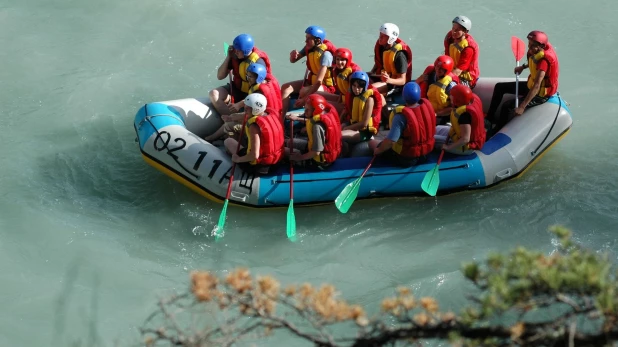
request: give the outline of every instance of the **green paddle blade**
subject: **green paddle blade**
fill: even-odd
[[[223,43],[224,50],[224,54],[227,56],[229,49],[229,44],[226,42]]]
[[[338,196],[335,201],[335,204],[341,213],[347,213],[357,196],[359,190],[360,184],[362,177],[360,177],[346,186]]]
[[[427,172],[421,184],[422,189],[431,196],[435,196],[437,192],[439,185],[440,180],[439,179],[439,165],[436,165],[433,169]]]
[[[293,207],[293,200],[290,200],[289,209],[288,207],[287,216],[287,236],[290,240],[295,241],[296,235],[296,226],[295,215]]]
[[[221,213],[219,219],[219,220],[214,232],[215,234],[215,241],[217,241],[221,238],[223,237],[223,232],[226,218],[226,214],[229,200],[227,199],[226,199]]]

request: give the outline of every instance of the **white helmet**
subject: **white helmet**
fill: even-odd
[[[388,44],[393,44],[399,36],[399,30],[398,26],[392,23],[385,23],[380,27],[379,32],[388,36],[389,37],[388,42]]]
[[[257,93],[252,93],[246,97],[244,101],[245,105],[246,106],[251,107],[252,111],[252,113],[254,116],[262,114],[265,110],[267,105],[267,102],[266,98],[263,94]]]
[[[471,21],[468,17],[464,16],[456,16],[452,21],[452,23],[456,23],[460,25],[466,29],[468,31],[472,30],[471,29],[472,24]]]

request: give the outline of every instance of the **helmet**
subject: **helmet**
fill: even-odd
[[[470,88],[464,85],[456,85],[451,89],[450,93],[450,97],[452,102],[455,107],[458,107],[469,104],[473,98],[473,94]]]
[[[442,55],[437,58],[434,63],[434,67],[436,68],[440,67],[446,70],[446,74],[449,74],[452,70],[454,66],[454,62],[452,58],[451,57],[446,55]]]
[[[314,109],[319,110],[323,110],[327,107],[326,106],[327,103],[325,99],[322,95],[316,94],[315,93],[308,96],[306,102],[308,102]]]
[[[313,25],[308,27],[305,31],[305,33],[310,35],[316,38],[318,38],[324,41],[326,37],[326,33],[324,29],[319,26]]]
[[[265,110],[267,105],[267,101],[266,97],[262,94],[258,93],[252,93],[247,96],[244,101],[245,106],[252,108],[252,115],[256,116],[262,114]]]
[[[464,16],[456,16],[452,21],[452,23],[455,23],[460,25],[466,29],[468,31],[472,30],[471,29],[472,24],[470,19],[468,17]]]
[[[233,43],[233,47],[238,50],[242,51],[245,56],[248,56],[252,51],[254,47],[254,41],[251,35],[247,34],[240,34],[234,39]]]
[[[416,82],[413,81],[406,83],[403,89],[402,93],[404,100],[406,104],[414,104],[418,102],[421,98],[421,90],[419,84]]]
[[[335,57],[341,58],[342,59],[346,59],[346,67],[348,67],[351,65],[352,61],[352,53],[349,49],[345,48],[338,48],[335,53]]]
[[[267,72],[267,71],[263,64],[253,63],[251,64],[250,64],[246,71],[249,72],[255,73],[257,76],[256,81],[257,83],[261,83],[266,78]]]
[[[365,82],[365,84],[364,91],[365,89],[366,91],[369,86],[369,78],[367,74],[363,71],[356,71],[351,74],[349,78],[350,78],[350,89],[352,84],[356,79],[361,80]]]
[[[531,32],[527,35],[527,39],[532,40],[540,44],[544,47],[545,47],[548,41],[547,35],[543,32],[542,31],[535,30]]]
[[[389,38],[387,43],[390,44],[394,43],[399,36],[399,30],[398,26],[392,23],[385,23],[380,27],[379,32],[388,36]]]

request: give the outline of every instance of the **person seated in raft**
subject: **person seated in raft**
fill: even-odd
[[[268,113],[279,115],[281,112],[281,97],[279,85],[275,77],[267,72],[265,66],[257,63],[252,63],[247,69],[246,74],[247,80],[250,85],[248,94],[257,93],[263,94],[267,98]],[[224,136],[237,137],[241,130],[242,123],[245,112],[238,112],[244,105],[244,100],[230,106],[230,109],[237,113],[229,115],[225,115],[221,117],[224,123],[216,132],[206,137],[205,141],[212,142]]]
[[[249,83],[246,77],[246,69],[252,63],[256,63],[264,65],[269,73],[271,73],[270,61],[267,54],[255,47],[253,37],[248,34],[240,34],[234,40],[223,62],[218,69],[217,74],[218,80],[222,80],[228,77],[230,71],[233,76],[232,85],[228,84],[209,91],[209,98],[213,105],[220,115],[228,115],[234,112],[227,107],[234,101],[237,102],[242,101],[248,95]]]
[[[507,82],[497,83],[494,89],[490,106],[488,112],[488,117],[495,125],[496,131],[503,127],[510,119],[511,111],[517,116],[522,115],[527,108],[536,106],[544,103],[558,91],[559,65],[557,55],[544,32],[535,30],[530,32],[527,36],[528,42],[527,63],[514,69],[514,74],[519,74],[525,69],[529,68],[530,72],[527,81],[519,81],[519,93],[525,93],[525,97],[520,102],[518,108],[514,107],[515,100],[505,103],[502,107],[500,116],[496,117],[495,113],[502,100],[503,94],[515,94],[515,84],[518,82]]]
[[[405,106],[397,106],[391,113],[389,118],[390,130],[386,138],[382,141],[372,140],[369,146],[374,149],[374,155],[383,157],[397,165],[403,167],[408,167],[419,164],[426,161],[426,155],[433,150],[435,141],[434,137],[436,130],[436,119],[434,110],[431,103],[426,99],[422,99],[420,86],[415,82],[408,82],[404,87],[402,92],[405,103]]]
[[[479,48],[473,37],[469,34],[472,24],[469,18],[465,16],[457,16],[452,21],[452,28],[446,35],[444,40],[445,54],[451,57],[454,62],[454,68],[452,72],[454,75],[459,77],[459,83],[469,86],[472,90],[476,86],[480,73],[478,62],[479,54]]]
[[[406,82],[410,81],[412,72],[412,52],[410,48],[404,41],[399,38],[399,30],[398,26],[392,23],[384,23],[379,30],[379,37],[374,46],[374,65],[369,74],[372,75],[372,79],[373,85],[384,95],[399,92]]]
[[[435,135],[437,147],[442,149],[450,153],[461,155],[467,155],[471,154],[476,150],[482,149],[486,139],[486,133],[484,121],[483,107],[481,99],[471,91],[469,87],[462,85],[457,85],[451,89],[451,102],[454,109],[451,111],[450,120],[451,126],[438,126]]]
[[[288,115],[287,118],[293,121],[304,120],[306,124],[308,139],[294,138],[292,146],[295,150],[293,153],[289,153],[289,144],[286,148],[286,151],[291,161],[299,163],[307,167],[314,167],[318,169],[323,170],[332,164],[341,154],[342,144],[341,130],[339,116],[335,108],[330,104],[326,100],[323,96],[316,94],[311,94],[306,98],[304,118],[293,115]]]
[[[377,88],[370,84],[368,75],[362,71],[358,71],[350,74],[350,89],[346,95],[346,107],[342,119],[346,120],[342,132],[343,140],[349,144],[353,144],[369,140],[378,132],[381,120],[382,106],[383,97],[380,94]]]
[[[299,97],[294,106],[299,107],[304,104],[304,99],[309,95],[317,91],[326,91],[330,93],[335,93],[333,77],[331,73],[331,68],[336,48],[330,41],[326,39],[326,32],[322,27],[313,25],[305,29],[305,45],[300,51],[294,50],[290,52],[290,62],[294,63],[306,56],[306,74],[309,74],[303,80],[299,80],[288,82],[282,85],[281,90],[283,102],[283,113],[288,111],[290,95],[293,93],[299,93]]]
[[[351,51],[346,48],[338,48],[335,53],[335,61],[332,67],[332,75],[334,76],[335,90],[335,94],[321,91],[315,93],[322,95],[331,105],[335,107],[338,113],[341,114],[345,107],[345,96],[349,89],[349,77],[354,72],[363,70],[357,64],[353,62],[353,56]]]
[[[443,54],[435,60],[434,64],[427,67],[422,75],[416,80],[421,89],[421,96],[428,98],[436,112],[436,117],[449,116],[451,109],[449,98],[450,90],[458,83],[458,77],[451,73],[453,68],[454,63],[452,58]]]
[[[247,96],[244,101],[245,106],[244,111],[247,118],[245,129],[245,133],[247,137],[247,148],[241,146],[237,154],[236,151],[238,144],[237,139],[231,138],[227,138],[224,143],[226,150],[232,154],[232,161],[239,164],[243,171],[255,174],[267,174],[272,166],[278,163],[283,156],[284,136],[282,124],[280,120],[280,115],[276,114],[269,115],[266,111],[267,107],[267,98],[263,95],[258,93],[254,93]]]

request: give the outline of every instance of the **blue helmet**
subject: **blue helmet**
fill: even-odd
[[[257,83],[261,83],[266,78],[267,72],[267,71],[264,65],[256,63],[251,63],[248,67],[246,71],[249,72],[255,73],[257,76],[256,81]]]
[[[313,25],[308,27],[305,31],[306,34],[310,34],[314,37],[319,38],[323,41],[324,41],[326,37],[326,33],[324,29],[319,26]]]
[[[254,47],[254,41],[251,35],[247,34],[240,34],[234,39],[233,43],[233,47],[238,50],[242,51],[245,56],[248,56],[252,51]]]
[[[367,74],[363,71],[355,71],[357,72],[353,72],[350,76],[350,89],[354,80],[361,80],[365,82],[365,85],[364,90],[367,90],[369,86],[369,78]]]
[[[406,83],[403,89],[402,94],[406,104],[414,104],[418,102],[421,98],[421,91],[420,87],[417,82],[412,81],[407,83]]]

